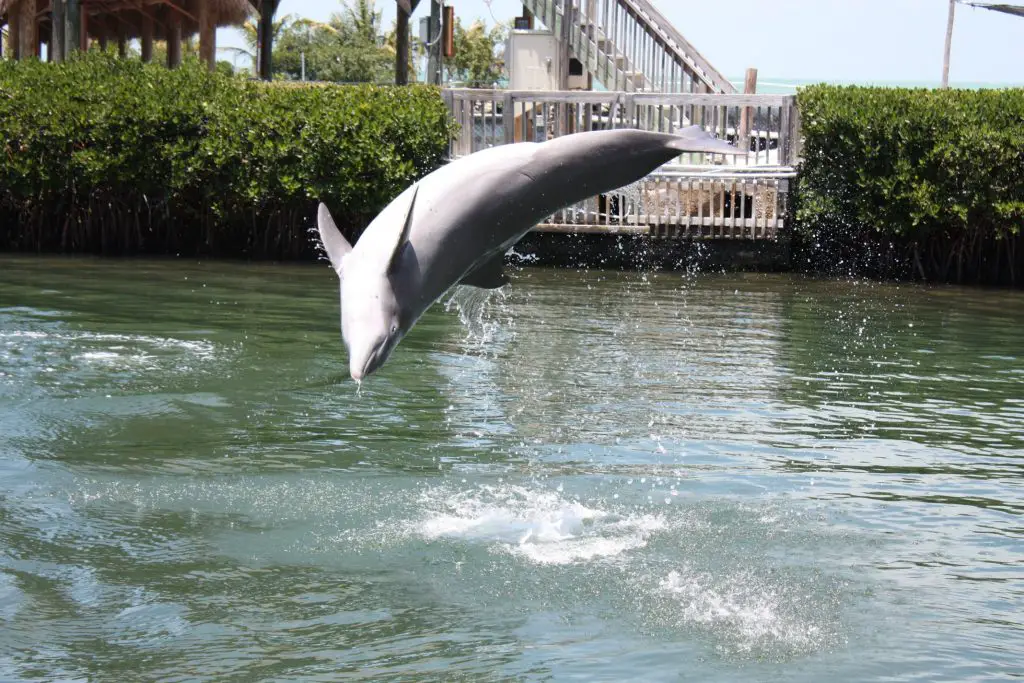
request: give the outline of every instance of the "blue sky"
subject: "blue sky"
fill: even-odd
[[[948,4],[946,0],[733,0],[727,3],[704,0],[654,0],[657,6],[715,67],[731,78],[742,75],[747,66],[757,66],[760,79],[806,79],[832,81],[937,83],[940,79]],[[1024,19],[958,4],[951,61],[951,82],[958,83],[1024,84]],[[448,0],[464,23],[480,18],[490,23],[520,14],[522,5],[512,0]],[[277,16],[291,14],[324,20],[343,6],[336,0],[282,0]],[[218,35],[219,46],[242,45],[236,30],[223,28]],[[377,7],[384,11],[385,26],[390,26],[395,16],[395,0],[377,0]],[[429,14],[429,0],[422,0],[413,18]],[[231,60],[231,53],[224,52],[220,58]]]

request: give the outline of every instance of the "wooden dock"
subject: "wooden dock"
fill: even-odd
[[[452,159],[489,147],[521,141],[542,141],[585,130],[632,128],[671,132],[690,125],[700,125],[710,133],[747,150],[746,156],[685,153],[639,182],[610,194],[596,196],[551,215],[535,229],[539,232],[646,235],[669,238],[765,240],[776,239],[787,226],[790,188],[799,154],[799,119],[793,95],[759,95],[566,91],[521,91],[446,89],[444,97],[460,129],[449,150]]]

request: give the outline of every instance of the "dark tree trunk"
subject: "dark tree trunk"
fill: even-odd
[[[395,81],[396,85],[408,85],[408,73],[410,42],[409,35],[409,20],[420,0],[396,0],[397,19],[396,24],[396,66],[395,70],[396,76]]]
[[[260,0],[260,16],[258,26],[258,38],[259,42],[258,51],[259,62],[258,69],[259,78],[270,81],[272,76],[273,17],[277,8],[279,0]]]

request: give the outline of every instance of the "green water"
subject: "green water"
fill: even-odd
[[[958,680],[1024,676],[1024,300],[1020,293],[809,280],[783,276],[659,275],[523,270],[505,291],[489,297],[466,292],[428,312],[382,370],[356,391],[339,341],[335,276],[324,266],[0,258],[0,679],[5,680],[481,680]]]

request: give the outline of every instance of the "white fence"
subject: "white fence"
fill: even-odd
[[[799,120],[794,95],[770,95],[678,94],[577,91],[560,92],[445,89],[446,102],[460,128],[449,150],[453,159],[484,148],[521,141],[541,141],[581,131],[628,127],[671,132],[690,125],[699,125],[712,134],[748,151],[745,156],[687,153],[665,165],[640,182],[616,192],[592,198],[552,215],[538,230],[580,232],[622,232],[710,238],[773,239],[786,223],[789,189],[799,154]]]

